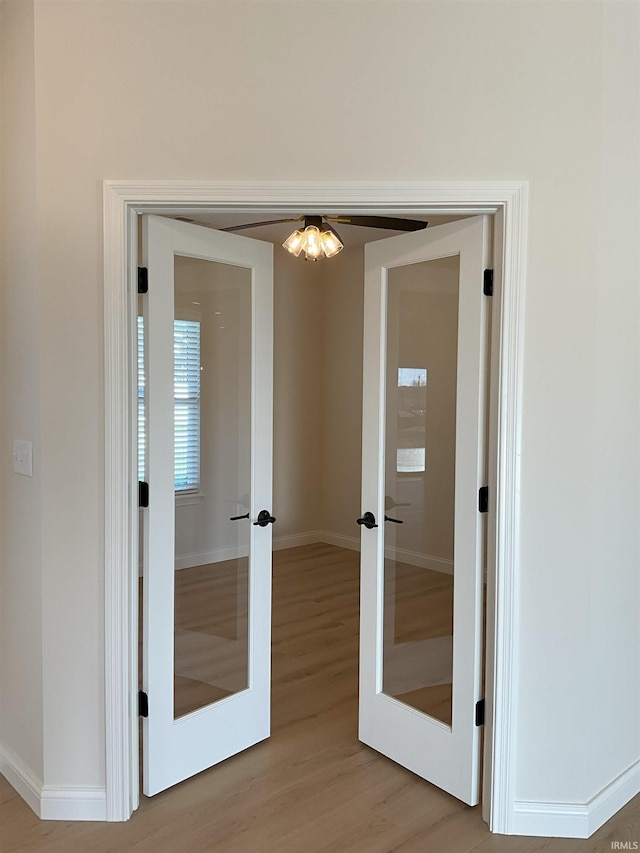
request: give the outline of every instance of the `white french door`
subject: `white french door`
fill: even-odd
[[[148,269],[148,293],[141,297],[144,334],[139,411],[145,427],[138,431],[144,451],[142,479],[148,482],[149,498],[142,522],[144,532],[142,689],[148,698],[148,716],[143,719],[143,792],[150,796],[223,760],[270,735],[271,528],[272,470],[272,245],[153,215],[143,219],[143,265]]]
[[[470,805],[479,799],[480,728],[476,724],[476,704],[482,697],[483,514],[479,510],[479,489],[485,485],[486,307],[482,276],[488,260],[489,217],[477,217],[366,245],[363,410],[360,681],[359,736],[363,742]]]

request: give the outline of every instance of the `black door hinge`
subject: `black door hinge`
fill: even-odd
[[[149,507],[149,487],[148,483],[143,481],[138,481],[138,497],[139,507],[144,508]]]
[[[148,695],[141,690],[139,690],[138,699],[138,715],[144,717],[148,717]]]
[[[478,509],[480,513],[487,513],[489,506],[489,491],[488,486],[484,486],[479,489],[478,498]]]
[[[476,703],[475,710],[475,726],[481,726],[485,724],[485,699],[483,698]]]
[[[489,296],[493,296],[494,292],[494,273],[493,269],[484,269],[483,287],[483,291],[484,295]]]
[[[138,294],[144,294],[148,293],[148,269],[145,267],[138,267],[138,275],[137,290]]]

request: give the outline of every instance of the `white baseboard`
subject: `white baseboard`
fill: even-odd
[[[323,535],[322,531],[311,531],[303,533],[274,537],[272,546],[274,551],[290,548],[313,544],[323,541],[322,537]]]
[[[290,535],[274,537],[272,546],[274,551],[322,542],[356,551],[360,551],[360,536],[349,536],[328,531],[317,530]],[[177,555],[174,568],[177,570],[215,563],[247,556],[248,552],[246,547],[233,546]],[[400,562],[448,574],[453,574],[453,561],[429,555],[398,548],[387,548],[384,555],[389,559],[394,559]]]
[[[272,546],[274,551],[320,543],[331,544],[353,550],[360,550],[360,537],[352,537],[320,530],[300,533],[282,536],[274,536]],[[246,548],[228,547],[199,552],[181,554],[176,557],[175,568],[180,569],[209,564],[246,556],[248,552]]]
[[[640,792],[640,758],[624,772],[600,791],[589,803],[590,815],[590,835],[594,832],[608,820],[628,802]]]
[[[316,530],[295,534],[273,537],[272,547],[274,551],[314,544],[322,542],[356,550],[360,550],[360,540],[356,537],[348,537],[323,531]],[[247,548],[227,547],[198,552],[181,554],[176,557],[175,564],[176,570],[200,566],[215,563],[247,556],[248,552]]]
[[[513,815],[508,834],[525,836],[546,837],[587,838],[589,834],[588,827],[588,805],[560,803],[516,801],[513,807]]]
[[[400,548],[385,548],[385,557],[410,565],[452,575],[454,571],[453,561]],[[317,540],[325,543],[358,551],[360,550],[360,536],[348,536],[327,531],[319,531]]]
[[[94,821],[106,821],[106,790],[102,788],[53,788],[45,787],[42,792],[40,817],[44,820]]]
[[[385,550],[385,557],[406,564],[450,575],[454,575],[454,566],[453,561],[442,558],[398,548],[387,547]]]
[[[573,804],[517,801],[514,803],[513,816],[509,834],[544,837],[588,838],[628,802],[640,792],[640,760],[638,760],[585,804]]]
[[[360,551],[360,536],[348,536],[327,531],[319,531],[318,534],[319,537],[317,541],[352,550]]]
[[[87,821],[106,821],[106,788],[56,788],[43,786],[41,782],[21,760],[7,748],[0,744],[0,772],[35,813],[40,818],[44,820]]]
[[[248,547],[231,546],[198,552],[187,553],[176,556],[175,565],[176,570],[207,565],[211,563],[216,563],[248,556]]]
[[[0,772],[16,791],[36,814],[40,817],[40,800],[42,789],[42,783],[22,761],[8,748],[0,744]]]
[[[177,556],[175,562],[176,570],[200,566],[248,556],[248,547],[231,546],[198,552],[186,553]],[[311,531],[302,533],[283,536],[277,536],[273,538],[272,546],[273,550],[278,550],[312,544],[322,541],[322,531]]]

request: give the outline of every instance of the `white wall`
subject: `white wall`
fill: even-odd
[[[621,729],[615,722],[608,737],[594,738],[589,763],[589,778],[604,778],[629,761],[629,745],[640,742],[639,681],[640,661],[639,628],[629,617],[633,606],[640,612],[638,553],[630,548],[630,531],[640,529],[637,495],[640,476],[637,453],[640,440],[640,426],[638,332],[640,264],[640,159],[638,155],[639,96],[637,83],[640,78],[638,5],[630,21],[622,10],[610,10],[603,18],[603,70],[601,88],[602,115],[597,145],[605,152],[598,162],[598,181],[594,200],[600,215],[595,243],[596,281],[595,319],[592,328],[595,353],[593,430],[589,498],[595,526],[594,549],[589,558],[589,613],[588,682],[598,695],[597,712],[600,721],[617,721],[623,706]],[[636,82],[635,97],[629,102],[626,94],[630,79]]]
[[[522,577],[520,582],[517,790],[519,800],[584,804],[640,756],[639,634],[638,259],[638,5],[632,3],[516,2],[342,2],[338,29],[311,4],[272,1],[236,3],[68,2],[35,2],[35,195],[16,196],[12,211],[21,244],[33,239],[35,205],[36,251],[20,255],[15,274],[37,288],[37,317],[19,332],[27,366],[32,352],[40,353],[40,381],[3,385],[2,407],[25,412],[24,429],[36,437],[35,411],[41,419],[40,490],[42,549],[34,555],[34,538],[2,540],[2,578],[5,591],[16,565],[31,566],[35,597],[16,596],[21,619],[2,629],[2,644],[16,649],[40,593],[42,598],[44,745],[28,746],[9,725],[1,737],[51,785],[104,785],[103,655],[103,458],[101,182],[104,178],[315,179],[529,179],[531,188],[522,447]],[[300,69],[322,68],[322,85],[340,96],[322,103],[279,96],[300,80]],[[14,685],[3,668],[3,726],[37,691],[34,684]],[[38,531],[38,504],[24,495],[22,521]],[[5,330],[18,327],[26,307],[6,302]],[[2,490],[12,483],[5,434]],[[310,166],[309,140],[322,155]],[[13,517],[4,499],[4,530]],[[12,260],[3,256],[5,287]],[[34,124],[18,132],[28,141]]]
[[[40,433],[40,361],[38,295],[37,231],[36,226],[37,194],[35,166],[36,136],[34,101],[34,50],[33,9],[29,3],[6,2],[1,9],[0,79],[2,84],[0,225],[2,245],[2,274],[0,278],[0,534],[1,551],[0,600],[0,768],[3,764],[3,751],[10,751],[37,782],[43,779],[42,596]],[[16,475],[12,468],[12,443],[15,438],[33,442],[33,479]]]

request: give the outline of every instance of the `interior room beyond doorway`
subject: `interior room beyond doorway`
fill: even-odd
[[[274,243],[274,480],[273,511],[278,520],[273,530],[274,550],[321,541],[349,548],[359,548],[359,529],[354,522],[360,513],[361,467],[363,298],[364,288],[364,243],[394,235],[393,231],[339,225],[345,248],[338,256],[313,263],[290,255],[280,246],[292,227],[286,224],[242,231],[242,235]],[[207,552],[208,544],[189,541],[199,507],[185,500],[176,509],[176,558],[178,566],[190,565],[190,554]],[[266,216],[215,213],[193,215],[195,223],[221,228]],[[427,217],[430,227],[464,217]]]

